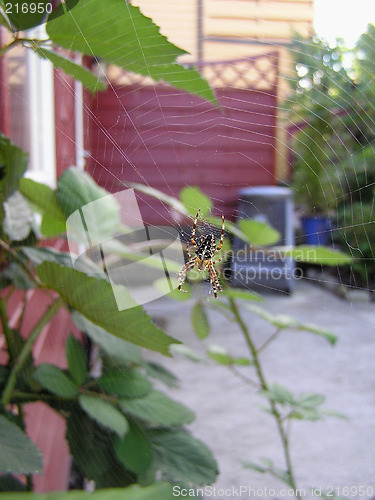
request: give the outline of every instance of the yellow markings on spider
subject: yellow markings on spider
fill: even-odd
[[[212,260],[214,256],[223,246],[225,226],[224,215],[222,215],[222,230],[219,244],[216,248],[215,238],[212,233],[197,238],[195,237],[196,227],[200,211],[199,209],[195,218],[190,239],[195,251],[195,255],[193,258],[189,250],[189,242],[187,245],[187,252],[189,259],[187,263],[182,268],[177,277],[179,281],[178,290],[186,293],[186,291],[182,289],[182,285],[186,278],[188,271],[196,267],[200,271],[208,270],[211,284],[215,298],[217,298],[217,292],[222,290],[214,265],[223,260],[224,256],[215,261]]]

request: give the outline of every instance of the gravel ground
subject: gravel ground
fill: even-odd
[[[375,303],[351,303],[338,298],[327,291],[300,280],[292,297],[279,294],[265,296],[266,301],[263,305],[269,312],[289,314],[304,322],[314,323],[332,330],[340,338],[334,348],[324,339],[313,334],[295,331],[285,331],[263,353],[261,358],[267,379],[289,387],[293,393],[317,392],[326,395],[325,407],[345,414],[349,419],[328,418],[317,422],[294,421],[291,427],[291,450],[298,487],[306,490],[305,498],[313,498],[311,487],[326,489],[332,486],[341,497],[345,486],[369,488],[363,496],[353,494],[345,495],[351,498],[369,498],[375,495],[375,356]],[[147,356],[160,361],[181,379],[181,387],[169,393],[195,411],[197,419],[190,427],[194,435],[206,443],[212,450],[219,464],[220,474],[216,483],[216,494],[205,493],[207,498],[237,498],[238,488],[244,486],[254,490],[242,493],[242,498],[284,498],[289,496],[284,484],[273,478],[242,467],[238,459],[257,461],[262,457],[271,458],[278,466],[283,467],[281,447],[274,419],[259,408],[265,402],[253,388],[241,381],[226,368],[210,362],[197,364],[178,356],[168,359],[152,354]],[[177,302],[163,298],[146,305],[148,312],[165,326],[167,332],[202,354],[209,342],[225,346],[233,356],[246,356],[246,346],[237,326],[214,311],[210,311],[211,335],[204,341],[197,340],[191,326],[189,302]],[[241,312],[258,346],[273,332],[274,328],[245,308],[242,301]],[[243,373],[251,373],[253,368],[242,368]],[[226,493],[219,488],[232,490]]]

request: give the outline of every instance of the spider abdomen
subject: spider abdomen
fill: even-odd
[[[212,259],[216,248],[214,235],[210,234],[209,235],[203,236],[196,242],[196,247],[195,252],[198,258],[203,261]]]

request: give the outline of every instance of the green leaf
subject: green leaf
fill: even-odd
[[[3,202],[18,189],[19,183],[27,168],[28,154],[26,153],[20,148],[11,142],[9,138],[0,133],[0,206],[2,206]]]
[[[43,461],[41,452],[24,432],[16,425],[10,422],[4,417],[0,415],[0,471],[4,473],[22,474],[41,473],[43,469]]]
[[[5,288],[11,284],[12,284],[18,289],[26,290],[31,289],[35,287],[34,283],[21,265],[16,262],[11,262],[0,274],[0,289]]]
[[[104,4],[102,0],[87,0],[79,2],[75,7],[73,16],[69,12],[63,13],[63,6],[58,7],[50,17],[47,23],[47,33],[55,43],[67,49],[102,58],[103,60],[132,72],[151,77],[157,81],[162,80],[176,87],[198,95],[205,99],[215,101],[212,91],[206,82],[195,69],[186,68],[175,63],[177,57],[187,52],[169,42],[164,36],[159,33],[159,27],[149,18],[145,17],[137,7],[121,0],[113,0]],[[70,6],[69,0],[65,3]]]
[[[92,245],[102,242],[112,237],[115,232],[118,228],[120,223],[119,206],[117,200],[104,189],[98,186],[92,178],[86,173],[73,167],[63,171],[63,173],[59,179],[56,194],[59,206],[67,220],[67,227],[78,241],[85,242],[89,239]],[[77,214],[69,218],[75,211]]]
[[[82,344],[72,335],[70,335],[67,340],[66,345],[66,355],[70,374],[74,382],[79,386],[81,386],[85,380],[87,375],[87,361],[85,353]]]
[[[189,361],[199,362],[203,361],[203,358],[195,351],[191,348],[183,344],[173,344],[170,350],[173,355],[178,354],[185,358],[191,360]]]
[[[143,361],[142,365],[146,371],[147,375],[164,383],[167,387],[174,388],[179,387],[179,381],[177,377],[171,372],[160,364],[156,362],[150,361]]]
[[[162,470],[167,479],[171,482],[184,481],[198,486],[215,482],[218,471],[216,462],[209,449],[200,441],[192,437],[187,431],[181,430],[161,430],[157,429],[149,432],[151,442],[154,454],[153,466],[158,470]]]
[[[209,214],[212,208],[212,201],[197,187],[186,187],[181,190],[180,195],[181,201],[189,214],[195,217],[200,208],[200,216],[203,217]]]
[[[21,482],[21,481],[11,474],[4,474],[0,476],[0,491],[1,493],[6,492],[21,492],[26,491],[26,487],[24,483]]]
[[[255,471],[260,473],[264,473],[267,472],[268,469],[253,462],[252,462],[245,460],[241,460],[241,464],[242,464],[244,468],[248,468]]]
[[[188,211],[183,204],[177,198],[167,195],[161,191],[142,184],[134,183],[127,183],[128,186],[135,190],[143,193],[157,199],[170,206],[183,215],[189,215]]]
[[[79,398],[79,403],[82,409],[98,423],[114,432],[122,438],[128,430],[129,426],[128,422],[125,416],[112,404],[98,397],[82,394]]]
[[[299,397],[296,401],[296,405],[308,408],[314,408],[324,403],[325,399],[324,395],[319,394],[307,393],[309,394],[304,394]]]
[[[136,368],[127,368],[129,369],[107,371],[98,379],[98,383],[103,390],[107,393],[116,395],[120,397],[125,397],[134,398],[144,396],[150,392],[152,387],[151,384],[145,376]]]
[[[27,238],[32,228],[33,222],[34,221],[33,214],[25,198],[17,191],[9,197],[4,204],[5,210],[4,230],[11,241],[21,241]]]
[[[267,246],[275,244],[279,241],[281,236],[280,233],[269,225],[267,223],[255,220],[241,219],[239,222],[239,226],[240,230],[244,233],[253,245],[258,246]]]
[[[247,291],[248,290],[242,290],[231,288],[226,288],[223,290],[225,295],[229,297],[234,299],[238,299],[254,301],[264,301],[264,300],[261,296],[256,293]]]
[[[209,335],[210,331],[210,326],[206,312],[204,307],[201,302],[197,302],[193,307],[191,311],[191,319],[193,327],[199,339],[204,339]]]
[[[30,202],[34,209],[43,215],[40,229],[42,234],[47,237],[51,237],[56,236],[66,231],[66,219],[59,207],[55,191],[48,186],[44,184],[39,183],[27,178],[21,178],[19,189],[23,196]]]
[[[337,340],[337,336],[330,331],[315,325],[300,322],[296,319],[290,316],[284,314],[274,315],[257,306],[253,305],[248,305],[245,307],[261,317],[266,321],[275,326],[279,329],[289,329],[303,331],[307,331],[318,335],[324,338],[333,346]]]
[[[157,279],[159,280],[154,281],[153,285],[164,295],[168,295],[168,298],[181,301],[189,300],[192,296],[191,287],[185,282],[183,286],[185,293],[180,291],[176,288],[171,291],[171,287],[165,277]]]
[[[140,347],[116,337],[100,327],[94,324],[76,311],[72,312],[72,318],[78,328],[85,333],[106,353],[116,362],[122,364],[126,364],[130,361],[139,365],[142,361],[141,351]]]
[[[47,238],[52,238],[58,236],[66,231],[66,224],[65,220],[63,221],[59,220],[55,218],[51,215],[47,213],[45,213],[42,218],[40,227],[40,231],[43,236]]]
[[[64,223],[65,218],[59,207],[55,191],[48,186],[28,178],[21,178],[20,183],[19,190],[24,197],[41,213],[47,213]]]
[[[22,246],[22,253],[26,255],[33,263],[36,266],[46,261],[60,264],[65,267],[73,267],[72,259],[70,253],[66,252],[62,252],[50,247],[43,247],[39,248]],[[97,264],[82,255],[79,260],[75,261],[74,268],[79,271],[86,273],[88,275],[104,277],[102,270],[95,265]]]
[[[83,273],[51,262],[45,262],[36,267],[36,272],[40,280],[50,288],[58,292],[70,306],[77,310],[93,323],[103,328],[108,332],[118,337],[146,348],[160,352],[166,355],[170,355],[168,350],[171,343],[181,343],[167,335],[152,323],[150,317],[146,314],[141,306],[137,306],[126,289],[117,285],[113,285],[102,279],[90,277]],[[131,308],[119,311],[115,300],[113,288],[122,295]]]
[[[68,442],[70,451],[76,464],[82,471],[87,478],[96,480],[102,477],[110,467],[113,450],[110,431],[100,426],[77,406],[77,409],[71,413],[67,420],[66,438]]]
[[[195,416],[191,410],[182,404],[171,399],[162,392],[153,390],[144,397],[129,399],[120,399],[120,405],[124,411],[149,422],[159,425],[167,426],[178,425],[182,425],[190,423],[194,420]]]
[[[33,0],[6,0],[6,7],[10,2],[11,7],[8,11],[8,15],[13,27],[13,31],[25,31],[41,24],[47,16],[47,4],[50,4],[50,0],[39,0],[36,2]],[[39,13],[36,7],[40,5],[42,7]]]
[[[55,68],[60,68],[67,74],[72,76],[76,80],[81,81],[86,88],[93,94],[100,90],[105,90],[106,86],[98,77],[88,70],[68,58],[61,55],[53,51],[48,50],[35,46],[34,49],[38,56],[51,62]]]
[[[115,449],[118,460],[128,469],[138,474],[146,471],[151,463],[152,457],[152,451],[150,442],[145,431],[145,430],[134,424],[132,424],[128,432],[123,439],[117,439],[115,442]]]
[[[351,256],[342,252],[321,246],[312,246],[302,245],[293,249],[285,251],[285,255],[294,258],[298,262],[307,262],[312,264],[316,264],[332,266],[343,265],[350,264],[353,260]]]
[[[61,370],[57,366],[50,364],[41,364],[36,369],[32,377],[39,382],[44,388],[56,395],[68,398],[75,398],[78,394],[78,388],[72,380]]]
[[[295,402],[292,394],[289,390],[277,383],[273,383],[268,386],[268,391],[263,391],[264,394],[273,401],[280,404],[294,405]]]

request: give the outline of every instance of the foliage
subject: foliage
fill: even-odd
[[[373,105],[374,88],[372,68],[375,49],[375,26],[369,25],[366,33],[360,38],[354,51],[350,53],[344,48],[342,40],[338,40],[336,46],[332,47],[327,42],[316,37],[305,39],[297,36],[291,47],[291,52],[295,65],[295,74],[291,81],[292,92],[287,105],[289,118],[295,125],[297,132],[294,136],[292,146],[294,153],[294,186],[297,199],[308,212],[317,213],[328,213],[350,203],[350,191],[353,179],[357,179],[357,190],[365,189],[365,185],[360,182],[361,172],[365,160],[365,170],[369,173],[375,158],[375,154],[373,146],[375,109]],[[347,64],[352,59],[351,66]]]
[[[150,77],[157,81],[163,81],[175,87],[197,95],[216,104],[215,96],[208,84],[195,68],[177,64],[177,58],[187,52],[168,41],[159,31],[159,27],[149,18],[143,15],[139,8],[121,0],[112,0],[106,3],[99,0],[65,0],[47,17],[37,12],[33,15],[30,8],[22,9],[22,2],[17,3],[21,6],[10,10],[14,13],[8,16],[2,2],[0,12],[0,23],[7,28],[13,36],[13,40],[0,50],[0,55],[19,43],[33,50],[41,59],[48,59],[56,68],[60,68],[75,79],[79,80],[93,93],[104,88],[104,83],[92,73],[59,52],[59,47],[95,58],[99,58],[107,63],[114,64],[126,70]],[[48,39],[30,39],[19,36],[19,32],[36,26],[45,20]],[[51,51],[49,42],[54,43]]]
[[[86,174],[72,169],[65,171],[55,190],[21,177],[27,157],[6,138],[2,136],[4,181],[1,187],[5,206],[1,241],[2,257],[1,284],[6,293],[0,300],[0,314],[9,358],[0,370],[2,397],[0,470],[7,475],[5,489],[23,488],[12,474],[29,474],[40,472],[43,468],[41,453],[23,431],[23,406],[35,401],[42,401],[65,417],[67,424],[66,438],[76,465],[87,478],[94,480],[97,488],[124,487],[134,483],[145,485],[155,483],[157,477],[173,482],[208,484],[214,482],[217,472],[216,462],[205,445],[193,437],[183,426],[194,421],[194,414],[187,408],[153,387],[152,378],[168,386],[176,386],[177,378],[158,363],[145,361],[137,345],[169,355],[170,344],[179,343],[156,326],[142,308],[135,303],[126,288],[120,290],[129,307],[119,312],[116,305],[112,286],[103,270],[92,260],[81,256],[74,269],[70,254],[47,247],[38,248],[36,235],[43,236],[45,218],[49,217],[47,234],[64,234],[61,229],[74,211],[100,198],[105,200],[94,235],[99,242],[113,235],[120,227],[119,207],[116,201]],[[81,343],[71,335],[66,342],[66,356],[68,369],[64,370],[53,364],[34,365],[31,350],[42,329],[61,307],[69,311],[76,325],[101,347],[102,374],[98,377],[90,373],[86,354]],[[53,290],[58,296],[36,323],[25,341],[20,333],[25,327],[22,320],[15,330],[9,327],[7,315],[7,303],[18,288],[25,293],[29,288],[38,288],[46,293]],[[129,490],[129,498],[148,498],[146,491]],[[18,407],[18,418],[4,409],[10,404]],[[39,227],[30,206],[36,208],[41,215],[41,223]],[[15,168],[14,157],[22,160],[20,169]],[[112,224],[100,223],[100,217],[107,218]],[[24,236],[20,246],[18,237],[20,230]],[[168,499],[169,490],[164,487],[165,494]],[[12,222],[13,217],[17,222],[17,229]]]

